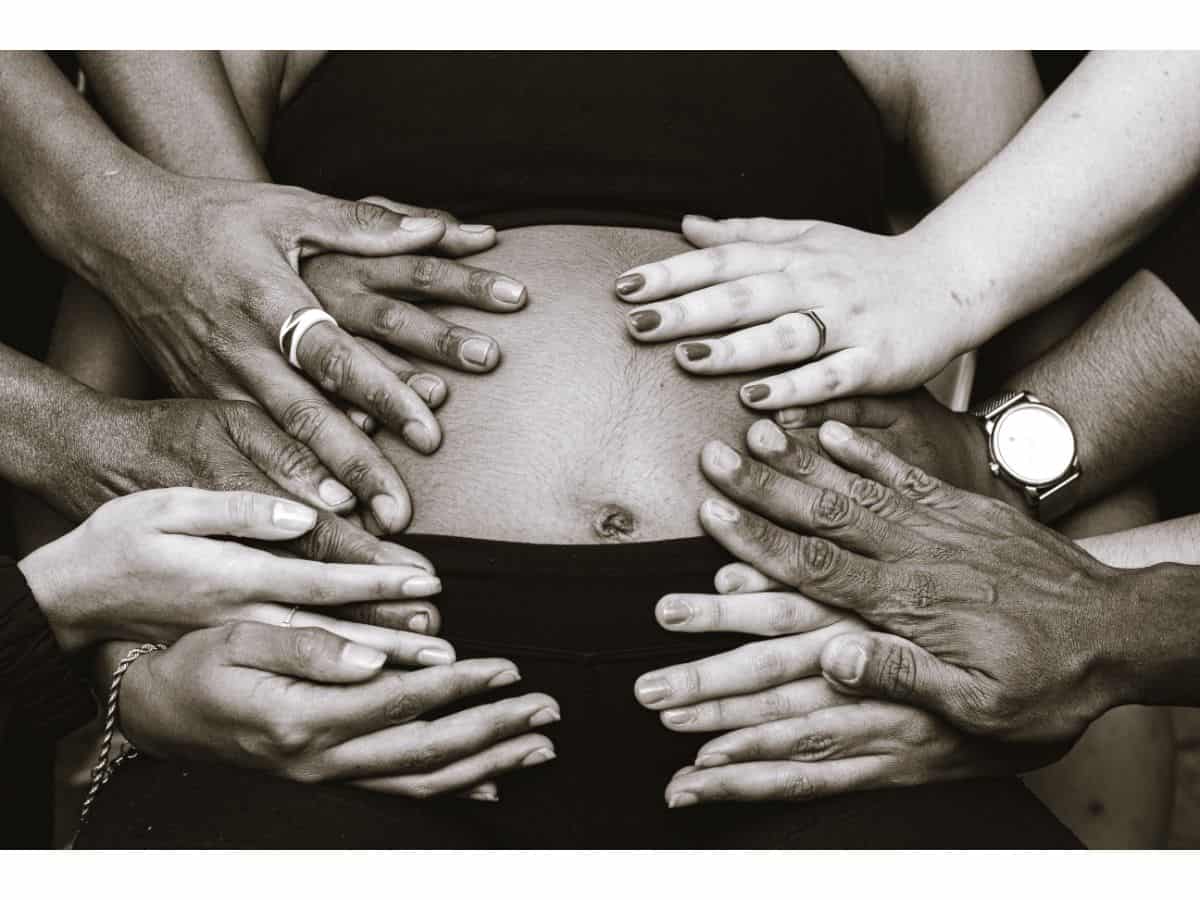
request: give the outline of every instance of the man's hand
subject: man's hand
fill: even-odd
[[[513,769],[554,759],[553,743],[532,730],[560,719],[557,702],[543,694],[530,694],[479,706],[431,721],[417,720],[440,708],[520,680],[515,664],[503,659],[478,659],[408,672],[382,670],[384,654],[316,628],[282,628],[253,623],[239,623],[190,633],[166,650],[140,659],[127,672],[120,697],[121,729],[140,749],[154,756],[221,762],[261,770],[304,783],[340,780],[375,791],[419,798],[466,790]],[[106,663],[123,648],[114,647]]]
[[[820,449],[816,431],[823,422],[834,420],[855,428],[896,454],[935,477],[967,491],[1003,500],[1023,512],[1030,510],[1018,490],[989,472],[987,441],[979,419],[967,413],[954,412],[940,403],[923,387],[910,393],[893,397],[868,397],[848,399],[809,406],[784,409],[775,414],[775,421],[797,440],[806,441],[811,448]]]
[[[821,649],[834,635],[868,633],[859,618],[791,592],[759,588],[747,575],[748,592],[668,595],[656,607],[657,620],[668,630],[687,633],[734,632],[765,638],[737,650],[644,676],[637,684],[642,693],[665,683],[670,692],[646,705],[660,710],[664,726],[677,731],[724,731],[699,749],[694,763],[677,772],[665,790],[671,808],[711,802],[801,801],[855,791],[1027,771],[1052,762],[1067,749],[1066,745],[1009,744],[965,734],[925,710],[887,701],[857,698],[836,690],[820,674]]]
[[[465,231],[444,214],[431,215],[387,202],[348,202],[271,184],[180,177],[160,171],[121,186],[123,203],[137,204],[138,217],[122,217],[118,207],[112,239],[93,252],[85,267],[89,279],[117,306],[143,353],[183,396],[254,400],[293,437],[307,446],[363,504],[363,518],[377,533],[403,530],[411,518],[411,501],[402,479],[376,446],[333,402],[354,408],[399,435],[418,452],[432,453],[441,442],[441,430],[428,405],[436,402],[436,387],[424,383],[425,397],[414,390],[411,367],[391,363],[343,329],[323,322],[310,329],[297,346],[302,373],[292,369],[277,348],[278,331],[292,311],[322,304],[299,275],[301,260],[326,251],[370,257],[479,252],[495,243],[495,230]],[[451,262],[442,262],[443,280],[420,286],[420,267],[414,267],[413,291],[478,304],[477,284],[500,284],[490,272],[481,278]],[[362,327],[372,336],[400,343],[394,328],[367,328],[352,316],[344,327]],[[429,335],[412,330],[410,344],[421,345]]]
[[[841,689],[924,706],[969,732],[1003,738],[1052,742],[1071,741],[1105,710],[1130,700],[1131,687],[1121,666],[1122,619],[1131,594],[1124,574],[1099,563],[1061,535],[1035,523],[1008,505],[951,487],[902,460],[877,443],[834,421],[821,426],[821,444],[833,461],[814,456],[769,422],[758,422],[748,432],[751,452],[769,465],[749,459],[718,441],[706,446],[701,465],[710,481],[740,506],[715,498],[704,503],[700,516],[705,529],[735,555],[768,576],[819,601],[851,610],[885,633],[838,636],[822,652],[822,673]]]

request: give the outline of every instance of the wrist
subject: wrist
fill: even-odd
[[[61,650],[68,655],[76,653],[91,644],[95,638],[89,625],[84,602],[72,585],[68,574],[72,553],[69,547],[72,531],[68,534],[39,548],[19,561],[17,565],[26,581],[35,600],[47,621]]]
[[[999,500],[1029,515],[1031,510],[1022,492],[1018,488],[991,472],[987,435],[979,418],[971,413],[956,413],[955,418],[962,435],[961,443],[964,448],[961,470],[965,473],[961,487],[971,492]]]

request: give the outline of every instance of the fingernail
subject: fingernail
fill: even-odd
[[[428,633],[431,623],[429,613],[421,612],[414,615],[409,619],[408,626],[408,630],[417,633]]]
[[[412,577],[404,581],[401,587],[405,597],[426,597],[439,593],[442,586],[440,579],[431,575],[421,575]]]
[[[760,420],[751,427],[750,438],[758,447],[769,452],[783,452],[787,446],[787,438],[777,424],[768,420]]]
[[[707,223],[713,223],[715,220],[707,216],[699,214],[688,214],[683,218],[686,220],[690,219],[691,220]]]
[[[416,656],[416,661],[421,664],[429,666],[447,665],[452,664],[455,660],[454,654],[448,650],[441,648],[427,648],[419,651]]]
[[[406,442],[412,447],[420,452],[427,454],[433,453],[437,449],[438,441],[433,432],[421,422],[413,420],[405,424],[401,433]]]
[[[339,482],[330,478],[322,481],[318,487],[318,493],[323,502],[331,506],[338,506],[350,500],[353,496],[349,490]]]
[[[657,311],[651,310],[640,310],[629,314],[628,318],[633,328],[636,332],[641,333],[652,330],[658,327],[661,322],[661,316]]]
[[[556,758],[554,751],[548,748],[542,747],[530,753],[522,759],[521,765],[525,767],[529,767],[538,765],[547,762]]]
[[[755,384],[746,386],[742,390],[742,394],[746,401],[750,403],[760,402],[768,398],[770,394],[770,387],[765,384]]]
[[[371,498],[370,505],[373,513],[380,526],[386,529],[390,529],[398,525],[397,520],[399,516],[399,505],[394,498],[384,493]]]
[[[704,511],[710,516],[720,521],[732,523],[738,521],[739,514],[736,508],[719,499],[712,498],[705,501],[704,506]]]
[[[513,684],[520,680],[520,675],[518,671],[514,669],[509,669],[501,672],[491,678],[487,683],[489,687],[497,688]]]
[[[847,684],[855,684],[862,678],[867,662],[867,656],[862,647],[855,643],[848,641],[844,641],[834,646],[828,662],[827,672],[837,681]]]
[[[701,768],[708,768],[726,765],[730,762],[730,758],[724,754],[718,753],[706,753],[697,757],[696,761],[696,765]]]
[[[736,575],[722,573],[720,576],[720,583],[717,588],[722,592],[732,593],[741,589],[745,582],[742,578]]]
[[[645,283],[645,279],[643,275],[639,273],[634,273],[620,276],[616,281],[615,287],[618,294],[625,296],[634,293],[644,287]]]
[[[795,428],[802,427],[807,417],[807,410],[802,408],[796,408],[791,408],[778,411],[775,416],[777,422],[781,427],[788,428]]]
[[[287,501],[275,501],[272,512],[272,520],[273,524],[285,530],[303,533],[312,527],[315,523],[317,515],[315,510],[299,504]]]
[[[438,227],[442,224],[440,220],[436,218],[405,216],[400,225],[401,230],[412,232],[426,231]]]
[[[670,625],[679,625],[687,622],[693,616],[693,610],[684,600],[675,597],[665,600],[660,609],[660,618],[663,624]]]
[[[372,559],[375,564],[408,566],[421,569],[432,574],[436,571],[431,563],[412,551],[395,544],[385,541],[380,541]]]
[[[696,805],[699,799],[693,794],[689,792],[681,792],[669,796],[667,802],[668,808],[672,809]]]
[[[693,719],[694,713],[690,710],[682,709],[668,710],[662,714],[663,721],[667,724],[673,726],[680,726],[688,723]]]
[[[711,354],[711,349],[708,344],[700,342],[688,342],[680,345],[683,352],[689,361],[696,361],[708,358]]]
[[[386,655],[378,650],[358,644],[350,643],[343,650],[343,660],[351,665],[364,670],[373,671],[381,668],[386,660]]]
[[[526,289],[522,284],[506,278],[498,278],[492,283],[491,294],[495,300],[504,304],[516,306],[524,302],[527,296]]]
[[[669,685],[665,679],[659,678],[650,678],[637,682],[636,693],[639,701],[645,704],[651,704],[662,700],[669,696],[671,692]]]
[[[726,474],[737,469],[741,461],[740,455],[728,445],[716,443],[709,447],[708,459],[710,466],[719,473]]]
[[[554,708],[546,707],[541,709],[531,716],[528,721],[531,727],[539,727],[560,721],[561,716]]]
[[[464,361],[479,366],[486,366],[489,362],[494,344],[491,341],[483,338],[472,338],[467,340],[461,345],[460,354]]]
[[[482,787],[471,791],[468,795],[469,799],[481,802],[495,803],[499,801],[498,793],[496,787]]]
[[[438,402],[439,393],[444,392],[444,384],[439,377],[427,374],[421,374],[412,379],[409,384],[427,403],[432,405]]]
[[[821,426],[820,433],[821,437],[830,443],[837,444],[843,444],[850,440],[852,436],[852,432],[850,428],[841,422],[835,421],[828,421]]]
[[[354,425],[364,432],[369,432],[373,421],[368,415],[358,410],[351,410],[346,414]]]
[[[462,231],[473,234],[480,234],[489,232],[494,230],[493,226],[481,224],[459,224],[458,228]]]

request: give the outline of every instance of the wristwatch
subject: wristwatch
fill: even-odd
[[[1052,521],[1072,509],[1077,499],[1081,473],[1074,434],[1068,422],[1061,414],[1025,390],[1002,394],[971,410],[980,419],[988,440],[988,463],[991,473],[1019,489],[1036,518],[1044,522]]]

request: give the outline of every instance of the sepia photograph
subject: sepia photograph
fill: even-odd
[[[0,218],[7,299],[0,342],[0,848],[27,850],[1197,850],[1200,846],[1200,288],[1200,50],[597,48],[536,49],[0,50]]]

